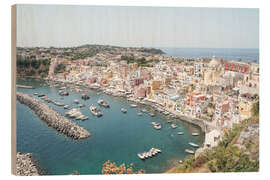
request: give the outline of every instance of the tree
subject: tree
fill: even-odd
[[[141,174],[146,172],[142,169],[137,171],[133,171],[133,164],[129,164],[131,165],[126,167],[126,165],[124,164],[122,164],[119,166],[118,167],[114,161],[113,163],[108,160],[109,161],[106,161],[103,165],[102,170],[102,174],[108,174],[106,175],[111,174]]]

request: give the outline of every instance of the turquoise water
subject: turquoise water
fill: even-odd
[[[77,171],[81,174],[101,174],[102,165],[105,161],[109,160],[119,165],[123,163],[127,165],[133,162],[135,170],[141,169],[145,169],[147,173],[160,173],[169,169],[175,165],[177,161],[184,158],[188,155],[185,151],[186,148],[193,149],[188,143],[193,142],[202,145],[204,140],[204,136],[199,127],[193,125],[179,120],[174,120],[178,127],[173,130],[167,122],[168,117],[157,113],[155,117],[151,117],[148,113],[143,113],[142,117],[137,115],[141,106],[137,108],[131,108],[130,103],[123,98],[117,98],[102,93],[98,95],[96,91],[88,90],[88,94],[90,95],[90,99],[85,101],[81,99],[81,94],[76,92],[69,91],[70,95],[61,100],[58,94],[58,88],[52,88],[46,85],[42,86],[43,82],[39,80],[29,79],[19,79],[17,83],[27,85],[33,85],[36,89],[17,89],[17,91],[23,92],[29,94],[36,92],[45,94],[52,99],[55,99],[66,104],[76,107],[77,105],[73,103],[74,99],[78,99],[82,103],[86,104],[86,107],[81,108],[81,112],[90,118],[85,121],[78,121],[71,119],[91,132],[91,136],[87,139],[76,141],[58,133],[54,129],[50,128],[44,123],[27,107],[17,102],[16,106],[17,114],[17,151],[33,153],[40,166],[46,174],[68,174]],[[88,107],[92,104],[98,106],[97,101],[100,97],[110,103],[110,108],[99,108],[103,111],[103,116],[98,118],[91,114]],[[162,152],[154,157],[143,161],[136,156],[138,152],[147,151],[153,147],[163,150]],[[151,124],[152,120],[161,123],[163,128],[159,131],[154,129]],[[48,104],[64,115],[65,111],[63,107],[59,107],[52,104]],[[200,136],[191,136],[191,132],[201,132]],[[129,111],[125,114],[120,111],[123,106]],[[177,131],[183,131],[185,135],[177,135]],[[147,110],[151,107],[144,106]]]

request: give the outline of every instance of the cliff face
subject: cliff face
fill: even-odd
[[[70,120],[69,120],[56,111],[51,107],[37,99],[27,94],[26,94],[18,92],[16,94],[17,99],[20,103],[24,104],[34,111],[35,114],[49,126],[53,128],[58,131],[58,132],[67,136],[73,139],[82,139],[86,138],[90,136],[90,134],[87,130],[82,127],[81,127],[74,122]]]

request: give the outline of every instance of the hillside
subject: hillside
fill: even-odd
[[[237,124],[231,129],[225,131],[222,139],[217,146],[210,149],[205,150],[195,158],[195,156],[190,156],[184,160],[183,164],[177,166],[166,172],[169,173],[188,173],[211,172],[254,172],[259,171],[259,101],[253,105],[253,114],[252,118],[244,120],[241,124]]]

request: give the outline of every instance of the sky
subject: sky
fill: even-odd
[[[153,7],[135,7],[113,6],[82,6],[60,5],[17,5],[17,46],[22,47],[48,47],[52,46],[57,47],[72,47],[87,44],[92,44],[113,45],[127,47],[163,47],[186,48],[259,48],[259,9],[235,8],[207,8]]]

